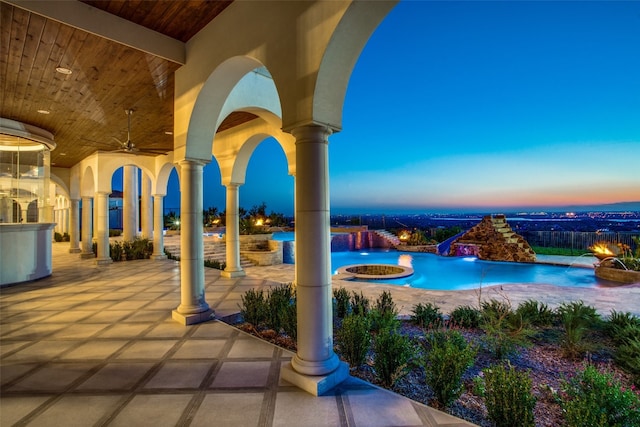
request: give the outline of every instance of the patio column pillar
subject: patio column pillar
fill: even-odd
[[[151,256],[152,259],[166,259],[167,257],[164,251],[164,245],[163,224],[164,220],[163,215],[164,210],[163,205],[163,195],[159,194],[155,194],[153,197],[154,208],[153,206],[153,253]]]
[[[70,199],[70,208],[69,234],[70,238],[69,253],[80,253],[81,251],[79,244],[79,200],[77,199]]]
[[[54,206],[54,210],[53,221],[55,224],[54,228],[54,232],[56,232],[60,233],[61,229],[61,225],[60,212],[58,208]]]
[[[184,160],[179,163],[181,170],[180,178],[181,200],[181,232],[180,236],[181,248],[181,259],[180,263],[181,277],[181,303],[172,313],[173,319],[185,325],[203,322],[213,318],[213,312],[205,301],[204,278],[203,229],[203,168],[204,162],[192,160]]]
[[[92,240],[96,241],[97,237],[97,232],[98,214],[96,202],[97,203],[94,196],[93,200],[93,207],[92,228]]]
[[[68,224],[69,208],[66,206],[66,202],[65,202],[62,209],[61,214],[61,233],[63,234],[68,233]]]
[[[142,238],[152,239],[154,222],[153,215],[153,202],[151,198],[151,179],[144,173],[142,174],[141,189],[141,228],[142,232],[141,234]]]
[[[309,125],[296,128],[291,131],[296,140],[295,232],[296,256],[295,268],[297,296],[297,327],[298,343],[297,352],[291,363],[292,370],[283,367],[283,378],[313,394],[322,394],[348,377],[348,366],[341,362],[333,350],[332,303],[330,256],[330,234],[328,140],[331,130],[323,126]]]
[[[128,165],[130,166],[123,166],[123,232],[122,236],[124,241],[132,241],[137,234],[138,193],[137,190],[137,167]]]
[[[96,225],[97,249],[97,255],[96,264],[100,265],[109,264],[113,261],[110,256],[109,237],[109,208],[108,204],[109,196],[109,192],[96,192],[96,199],[97,223]]]
[[[226,186],[226,265],[226,269],[220,274],[224,277],[239,277],[247,275],[241,267],[240,260],[239,220],[239,184],[231,183]]]
[[[92,248],[93,226],[93,220],[92,197],[82,197],[82,249],[81,258],[93,258],[94,256]]]

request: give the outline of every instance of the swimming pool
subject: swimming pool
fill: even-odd
[[[558,266],[554,265],[506,262],[485,261],[472,257],[445,257],[427,253],[409,253],[386,249],[368,249],[359,251],[343,251],[331,253],[333,275],[337,273],[338,268],[354,264],[389,264],[406,266],[414,269],[414,275],[399,279],[390,279],[370,280],[376,282],[423,289],[438,290],[457,290],[474,289],[480,286],[489,286],[505,284],[532,283],[549,284],[558,286],[595,288],[602,286],[616,286],[620,284],[595,277],[593,268]],[[295,232],[274,233],[274,240],[293,241]]]
[[[383,279],[376,282],[432,290],[462,290],[502,284],[535,283],[571,287],[589,287],[610,286],[615,284],[595,277],[594,270],[590,268],[521,263],[485,261],[472,257],[446,257],[425,253],[409,253],[392,250],[366,250],[368,251],[335,252],[331,254],[334,275],[339,267],[354,264],[391,264],[414,268],[414,275],[400,279]]]

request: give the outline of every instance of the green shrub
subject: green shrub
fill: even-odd
[[[63,241],[63,237],[61,233],[57,232],[54,232],[54,241],[57,242],[61,242]]]
[[[427,339],[425,347],[426,353],[424,360],[425,380],[435,394],[435,400],[439,407],[448,407],[459,398],[462,392],[462,375],[473,363],[476,353],[476,348],[467,344],[460,332],[453,330],[433,332]]]
[[[373,347],[374,351],[374,369],[377,378],[384,387],[392,387],[397,380],[405,376],[409,370],[409,363],[415,353],[411,340],[405,335],[399,334],[392,330],[384,329],[378,333],[374,339]]]
[[[370,345],[370,323],[368,317],[352,314],[345,317],[340,328],[337,332],[337,337],[338,350],[345,360],[349,363],[351,367],[356,368],[362,365],[365,361]]]
[[[123,256],[122,255],[123,260],[131,260],[135,259],[133,255],[133,253],[132,242],[128,241],[123,241],[121,242],[122,246]]]
[[[362,292],[359,294],[354,291],[353,290],[351,300],[351,305],[352,313],[357,315],[361,315],[366,316],[370,308],[370,302],[368,298],[364,296]]]
[[[266,299],[267,310],[267,316],[266,323],[268,327],[279,333],[283,327],[287,317],[293,294],[292,285],[290,284],[284,284],[271,288],[268,292]]]
[[[388,291],[383,291],[380,296],[376,300],[375,310],[376,309],[383,314],[388,313],[392,313],[397,316],[397,310],[396,305],[393,301],[391,293]]]
[[[519,372],[508,363],[506,367],[499,365],[483,369],[485,403],[489,419],[498,427],[507,427],[520,426],[524,427],[535,426],[534,419],[534,410],[536,399],[531,392],[532,382],[528,374],[524,372]]]
[[[122,230],[114,229],[109,229],[109,237],[116,237],[121,235],[122,234]]]
[[[166,248],[164,248],[164,253],[167,257],[167,259],[178,261],[180,261],[180,257],[175,256]]]
[[[345,318],[349,313],[351,308],[350,305],[350,295],[348,289],[341,287],[333,290],[333,295],[335,299],[335,305],[336,317],[341,318]]]
[[[397,318],[397,309],[395,304],[393,301],[391,293],[387,291],[383,291],[381,295],[376,299],[376,303],[373,309],[368,312],[367,316],[370,320],[370,327],[372,332],[378,332],[383,329],[397,330],[400,324],[399,320]]]
[[[250,289],[241,296],[241,300],[240,313],[245,322],[249,323],[256,327],[265,322],[267,318],[268,309],[267,302],[265,298],[263,290]]]
[[[590,330],[598,327],[600,323],[600,317],[594,307],[588,306],[581,301],[564,303],[559,306],[557,311],[564,329],[563,338],[561,343],[565,356],[571,358],[575,358],[581,355],[588,349],[588,344],[585,340],[585,336]]]
[[[396,312],[392,311],[381,311],[376,308],[369,310],[366,316],[369,319],[371,332],[377,333],[383,329],[386,329],[394,331],[400,327],[400,322],[397,318]]]
[[[117,241],[116,241],[110,244],[110,255],[111,259],[115,262],[122,261],[123,253],[123,248],[121,243]]]
[[[114,242],[110,244],[110,251],[115,251],[116,255],[111,254],[111,258],[115,261],[142,259],[149,259],[153,251],[153,243],[147,239],[134,238],[134,240],[130,241]]]
[[[226,263],[218,260],[212,259],[214,260],[206,259],[204,261],[204,266],[210,268],[221,270],[224,270],[226,267]]]
[[[618,312],[615,310],[611,310],[611,313],[605,325],[605,327],[609,332],[614,340],[617,341],[619,337],[620,332],[628,327],[640,327],[640,317],[634,315],[628,312]]]
[[[294,288],[292,291],[292,297],[288,306],[284,309],[283,318],[283,322],[282,327],[285,333],[293,340],[297,340],[297,301],[296,292]]]
[[[513,312],[509,303],[493,299],[481,303],[481,321],[480,326],[485,332],[484,341],[488,350],[498,358],[503,359],[509,356],[515,351],[518,346],[527,346],[531,344],[529,338],[535,333],[524,320],[521,314]]]
[[[516,310],[516,314],[521,315],[524,321],[534,326],[541,327],[549,326],[553,323],[555,315],[553,311],[546,304],[533,300],[529,299],[519,305]]]
[[[423,328],[439,328],[442,324],[442,314],[438,306],[429,302],[425,304],[419,303],[413,307],[410,319],[411,322]]]
[[[511,306],[508,302],[502,301],[495,299],[491,299],[488,301],[483,301],[481,304],[481,320],[484,321],[486,317],[491,319],[495,318],[504,318],[511,314],[512,310]]]
[[[576,376],[562,384],[561,403],[568,427],[594,426],[598,427],[613,426],[630,427],[640,425],[640,398],[631,390],[625,390],[611,372],[600,372],[592,365],[587,365],[584,369],[578,372]]]
[[[623,329],[618,331],[616,335],[616,346],[614,350],[614,361],[622,368],[633,376],[633,380],[636,385],[640,386],[640,326],[631,324]]]
[[[479,310],[470,306],[466,305],[467,306],[459,306],[455,308],[452,312],[450,316],[450,322],[455,325],[459,327],[466,328],[477,328],[480,323],[481,314]]]

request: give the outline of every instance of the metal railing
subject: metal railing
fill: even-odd
[[[520,233],[531,246],[562,248],[574,250],[577,253],[586,253],[589,247],[598,242],[606,242],[614,244],[621,243],[625,244],[634,249],[636,245],[631,236],[639,236],[639,232],[584,232],[562,231],[520,231]]]

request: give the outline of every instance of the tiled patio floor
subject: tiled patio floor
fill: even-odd
[[[218,321],[186,327],[171,321],[171,310],[179,304],[179,265],[173,261],[131,261],[96,267],[92,262],[67,253],[68,244],[53,244],[54,275],[43,280],[2,289],[0,293],[0,426],[9,426],[264,426],[460,426],[469,424],[425,406],[355,379],[349,379],[326,396],[314,397],[281,380],[279,368],[293,357],[291,353],[254,338]],[[260,269],[251,269],[247,278],[223,279],[216,270],[206,269],[206,299],[220,317],[237,312],[241,296],[247,289],[274,285],[260,276]],[[277,273],[286,281],[292,281],[292,270],[286,267]]]

